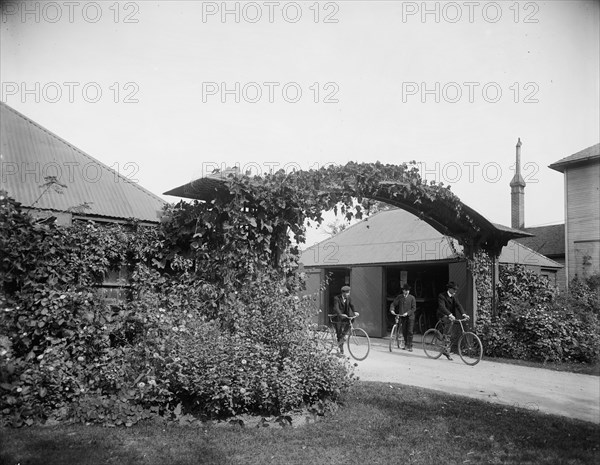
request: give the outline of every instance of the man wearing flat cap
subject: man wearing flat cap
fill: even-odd
[[[450,329],[452,321],[458,318],[468,318],[468,317],[460,303],[455,296],[458,289],[457,283],[450,281],[446,286],[446,291],[439,294],[438,299],[437,318],[443,321],[444,327],[444,336],[448,338]],[[444,350],[444,354],[450,361],[452,359],[448,350]],[[450,346],[456,345],[456,341],[450,339]]]
[[[350,326],[349,321],[347,317],[351,317],[358,316],[358,314],[355,310],[350,298],[350,292],[351,288],[348,286],[343,286],[341,289],[341,294],[334,297],[333,312],[336,316],[332,320],[335,326],[338,346],[341,353],[343,353],[343,346],[344,338]]]
[[[413,335],[416,307],[416,300],[414,296],[410,295],[410,286],[408,283],[404,283],[402,287],[402,293],[396,297],[390,306],[390,313],[400,317],[400,326],[404,341],[403,349],[413,352]]]

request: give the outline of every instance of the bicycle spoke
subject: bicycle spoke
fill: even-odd
[[[392,328],[391,335],[390,333],[389,347],[389,351],[392,352],[392,350],[394,343],[395,338],[396,340],[397,332],[397,325],[394,325]]]
[[[347,344],[348,350],[350,354],[354,359],[359,360],[364,360],[368,356],[370,349],[370,341],[368,336],[366,332],[360,328],[353,328],[348,336]]]
[[[443,353],[445,344],[443,336],[440,332],[435,329],[428,329],[423,336],[422,343],[425,354],[430,358],[436,359],[440,357]]]
[[[464,363],[471,365],[475,365],[481,360],[483,352],[482,344],[480,340],[474,333],[466,332],[460,338],[458,347],[460,356]]]

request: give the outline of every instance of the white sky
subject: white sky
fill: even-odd
[[[343,164],[349,161],[396,163],[413,160],[423,163],[425,177],[449,184],[461,200],[494,222],[510,225],[510,188],[518,136],[522,143],[526,227],[564,221],[563,175],[546,167],[552,162],[600,142],[599,100],[600,10],[598,1],[570,1],[526,2],[403,2],[399,1],[273,2],[208,2],[176,1],[100,2],[72,1],[15,3],[5,7],[0,30],[1,100],[157,195],[196,178],[218,166],[312,168],[329,163]],[[312,233],[307,245],[323,237]],[[161,196],[172,203],[178,198]],[[223,17],[224,5],[230,12]]]

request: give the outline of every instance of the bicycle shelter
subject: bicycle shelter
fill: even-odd
[[[456,255],[462,248],[458,241],[441,234],[432,227],[415,216],[401,209],[378,212],[367,220],[347,228],[340,233],[305,250],[301,258],[311,291],[316,292],[324,281],[326,275],[331,275],[331,280],[320,296],[322,308],[330,308],[330,301],[343,285],[349,284],[352,289],[351,296],[358,309],[369,309],[365,314],[361,313],[360,323],[373,337],[383,337],[389,334],[394,320],[388,310],[391,302],[400,292],[401,285],[406,282],[411,286],[411,294],[416,297],[417,307],[416,333],[421,333],[436,323],[437,295],[444,291],[447,281],[455,281],[460,286],[457,296],[472,319],[477,317],[475,285],[466,260]],[[560,269],[560,265],[515,241],[510,241],[496,261],[503,264],[520,263],[537,272]]]
[[[369,335],[377,337],[384,336],[386,331],[385,313],[386,299],[384,282],[387,275],[407,272],[406,277],[431,272],[432,268],[428,266],[419,268],[419,260],[411,260],[411,269],[404,270],[376,261],[358,266],[337,261],[335,257],[328,256],[320,244],[304,250],[302,257],[303,270],[307,275],[307,293],[320,293],[319,297],[321,308],[328,309],[330,301],[341,285],[350,284],[355,305],[367,310],[357,322],[357,326],[366,330]],[[379,188],[371,192],[360,192],[363,197],[389,204],[413,215],[434,230],[439,236],[453,238],[452,247],[459,245],[466,256],[470,256],[477,250],[484,250],[496,261],[502,250],[511,239],[530,236],[529,233],[492,223],[476,211],[461,202],[457,207],[434,197],[429,199],[408,194],[403,196],[391,195],[389,187],[399,183],[386,181],[380,183]],[[464,261],[457,260],[456,254],[449,253],[439,261],[433,288],[443,281],[453,280],[461,286],[462,291],[458,296],[465,308],[470,309],[471,317],[476,317],[476,298],[473,278]],[[226,183],[227,176],[236,175],[236,169],[209,175],[163,193],[189,199],[209,201],[220,195],[228,195]],[[436,247],[435,241],[416,245],[416,253],[431,254],[431,247]],[[329,271],[333,274],[334,280],[330,290],[320,292],[321,285]],[[424,287],[421,279],[422,292],[432,293],[432,282]],[[397,242],[405,246],[404,254],[409,252],[407,243],[398,238]],[[316,254],[321,254],[319,260],[309,260],[310,254],[314,255],[317,246]],[[497,280],[498,267],[494,266],[495,275],[493,279]],[[335,252],[335,241],[331,250]],[[426,300],[429,296],[417,298]],[[369,245],[367,237],[364,245]],[[373,216],[368,221],[375,221]],[[354,229],[356,225],[346,230]]]

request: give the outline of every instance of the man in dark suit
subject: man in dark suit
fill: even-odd
[[[468,318],[468,317],[460,303],[455,296],[458,289],[457,283],[451,281],[446,286],[446,291],[438,295],[438,300],[437,317],[444,323],[444,334],[445,338],[450,340],[450,347],[452,347],[456,342],[449,333],[450,329],[452,326],[451,322],[458,318]],[[448,348],[444,352],[444,354],[448,360],[452,360]]]
[[[345,335],[348,330],[350,325],[347,317],[351,317],[358,316],[358,314],[355,310],[350,298],[350,292],[351,288],[348,286],[343,286],[341,289],[341,294],[334,297],[333,312],[336,316],[332,319],[335,326],[338,346],[341,353],[343,353],[343,344]]]
[[[400,324],[404,342],[404,349],[413,352],[413,335],[416,307],[416,300],[414,296],[410,295],[410,286],[408,283],[404,283],[402,287],[402,293],[396,297],[390,306],[390,311],[394,316],[399,315],[400,317]]]

